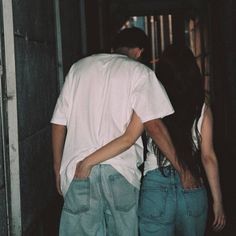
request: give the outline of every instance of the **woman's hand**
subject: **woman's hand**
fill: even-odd
[[[213,225],[212,223],[213,230],[218,232],[219,231],[220,231],[225,227],[226,223],[226,219],[223,207],[221,202],[217,203],[213,203],[214,220]]]
[[[83,160],[77,163],[76,169],[75,173],[74,178],[83,179],[87,179],[85,178],[89,177],[91,170],[93,166],[88,163],[86,159]]]

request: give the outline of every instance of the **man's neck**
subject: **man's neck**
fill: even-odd
[[[122,47],[117,49],[116,48],[115,53],[124,55],[129,56],[129,48],[127,47]]]
[[[126,47],[121,47],[117,49],[116,52],[117,53],[121,54],[126,55],[130,58],[135,59],[133,60],[137,60],[139,59],[141,55],[143,50],[137,47],[132,48]]]

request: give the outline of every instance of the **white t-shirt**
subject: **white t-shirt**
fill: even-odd
[[[67,134],[65,142],[60,172],[61,176],[61,186],[63,194],[65,194],[73,178],[77,162],[83,159],[87,156],[107,143],[123,134],[129,123],[134,110],[143,122],[157,118],[163,117],[173,113],[173,109],[163,87],[157,79],[153,71],[144,65],[123,55],[117,54],[96,54],[78,61],[71,68],[67,76],[63,87],[55,108],[51,123],[67,126]],[[139,188],[141,174],[137,167],[143,162],[143,147],[140,137],[135,144],[129,149],[121,154],[102,163],[111,165],[127,179],[130,183]]]
[[[151,138],[148,138],[147,145],[147,157],[144,166],[144,175],[149,171],[156,169],[158,166],[157,160],[153,147]],[[204,116],[204,112],[206,108],[206,104],[204,104],[202,108],[201,115],[199,119],[198,118],[197,128],[200,135],[201,133],[201,129],[202,123]],[[192,129],[192,135],[193,141],[196,147],[198,148],[198,141],[196,132],[194,127],[196,122],[195,120]],[[167,159],[163,159],[166,160],[163,162],[165,162],[164,166],[167,166],[171,164]]]

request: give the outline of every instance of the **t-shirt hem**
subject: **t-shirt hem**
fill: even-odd
[[[60,119],[51,119],[50,123],[55,124],[66,126],[66,122],[64,120]]]

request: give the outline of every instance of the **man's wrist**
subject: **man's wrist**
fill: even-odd
[[[54,166],[54,173],[55,175],[59,175],[60,173],[60,167],[58,166]]]

